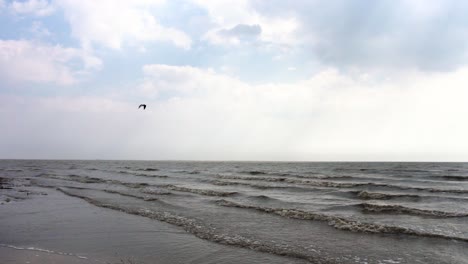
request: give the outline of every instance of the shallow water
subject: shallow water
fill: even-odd
[[[204,243],[227,246],[232,253],[208,255],[213,263],[235,263],[239,255],[250,256],[248,262],[262,262],[361,263],[468,263],[468,174],[468,164],[464,163],[267,163],[245,162],[171,162],[149,161],[66,161],[4,160],[0,163],[0,176],[3,180],[0,198],[9,208],[1,207],[2,213],[21,214],[21,204],[44,199],[54,207],[55,200],[41,196],[41,191],[72,201],[77,201],[115,214],[131,216],[130,223],[139,224],[140,219],[154,223],[161,223]],[[161,248],[163,243],[145,239],[132,238],[131,242],[146,245],[133,252],[145,262],[151,257],[140,257],[157,248]],[[110,244],[95,234],[95,247],[110,248]],[[126,241],[130,235],[124,232],[119,238],[126,247],[127,254],[133,253]],[[182,252],[166,263],[188,258],[193,252]],[[17,240],[6,241],[0,236],[0,244],[20,246]],[[67,215],[80,214],[79,208],[67,210]],[[173,239],[171,244],[185,244],[182,240]],[[63,252],[75,252],[73,248],[63,247]],[[94,230],[107,230],[102,226],[95,224]],[[0,235],[8,232],[0,225]],[[202,260],[194,263],[207,263],[205,254]],[[53,248],[54,243],[44,245]],[[150,232],[145,237],[155,236]],[[271,258],[266,262],[265,255]]]

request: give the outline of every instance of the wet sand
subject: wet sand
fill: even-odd
[[[49,256],[68,257],[89,263],[166,263],[277,263],[366,264],[405,263],[437,264],[468,263],[466,244],[468,240],[467,209],[468,180],[468,163],[259,163],[211,162],[107,161],[66,161],[0,160],[0,246],[18,250],[15,254],[32,251]],[[0,257],[0,263],[11,260],[11,253]],[[12,257],[20,263],[25,259]]]
[[[15,189],[9,190],[9,195],[20,197],[27,191],[31,193],[26,199],[13,199],[0,205],[0,253],[0,263],[154,263],[303,263],[301,261],[229,246],[221,245],[197,238],[181,229],[168,224],[140,217],[93,206],[80,199],[69,197],[53,189],[30,187],[21,187],[22,192],[16,192]],[[36,196],[32,193],[42,193]]]

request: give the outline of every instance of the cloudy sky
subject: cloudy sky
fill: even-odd
[[[468,1],[444,0],[333,0],[329,1],[297,0],[44,0],[0,1],[0,158],[244,160],[353,161],[468,161]],[[145,111],[136,109],[141,102],[148,105]]]

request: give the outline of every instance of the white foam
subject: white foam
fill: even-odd
[[[81,259],[88,259],[87,257],[71,253],[67,253],[58,251],[49,250],[40,248],[32,247],[21,247],[12,245],[4,244],[0,244],[1,247],[5,247],[14,249],[19,250],[27,250],[41,252],[58,255],[62,255],[67,256],[77,257]]]

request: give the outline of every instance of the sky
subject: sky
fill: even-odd
[[[43,159],[220,160],[291,161],[468,161],[468,152],[468,2],[459,0],[290,0],[48,0],[0,1],[0,158]],[[138,109],[140,103],[147,104],[146,110]]]

